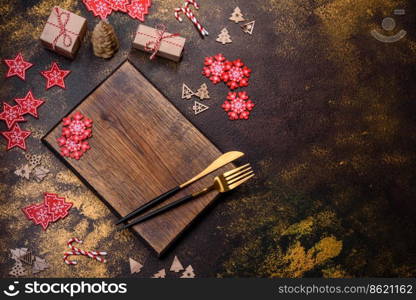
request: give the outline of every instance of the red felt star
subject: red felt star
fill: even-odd
[[[128,14],[132,17],[144,22],[144,16],[148,14],[148,9],[151,5],[151,1],[149,0],[132,0],[130,4],[127,7]]]
[[[41,74],[47,79],[46,88],[47,89],[48,89],[56,85],[62,88],[66,88],[64,80],[64,78],[72,71],[68,70],[61,70],[55,61],[54,61],[50,70],[41,71]]]
[[[51,216],[52,222],[54,222],[61,218],[62,218],[66,217],[69,213],[69,209],[72,207],[73,203],[67,202],[65,202],[65,198],[61,197],[58,197],[58,195],[49,193],[45,193],[44,199],[44,203],[48,208],[48,212]]]
[[[4,120],[5,121],[8,128],[9,129],[17,122],[19,122],[26,121],[22,115],[20,106],[16,105],[15,106],[11,106],[3,101],[3,111],[0,115],[0,120]]]
[[[36,99],[33,95],[31,89],[24,98],[18,98],[14,99],[16,103],[18,103],[21,109],[21,114],[23,115],[27,113],[35,117],[36,118],[38,118],[38,115],[37,108],[42,105],[45,101],[40,99]]]
[[[20,149],[26,150],[26,145],[25,140],[31,133],[32,132],[21,130],[21,129],[18,124],[15,124],[12,130],[10,131],[1,132],[1,133],[8,141],[7,150],[9,150],[16,146],[22,148]]]
[[[7,71],[6,77],[17,76],[23,80],[25,80],[25,74],[26,70],[33,66],[33,64],[29,62],[24,60],[22,55],[23,54],[19,53],[18,54],[15,58],[16,59],[5,59],[5,62],[9,68],[8,73]]]
[[[114,11],[118,11],[127,12],[127,5],[129,4],[130,0],[107,0],[107,1],[110,6]]]

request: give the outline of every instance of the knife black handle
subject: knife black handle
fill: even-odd
[[[180,199],[168,204],[149,213],[140,217],[139,218],[124,226],[123,229],[125,229],[131,227],[135,225],[151,218],[155,216],[182,204],[192,199],[196,198],[196,196],[192,194],[190,194]]]
[[[134,217],[152,207],[159,203],[168,198],[180,190],[182,188],[179,186],[177,186],[172,189],[157,197],[141,206],[135,210],[131,212],[124,217],[117,221],[116,225],[126,221]]]

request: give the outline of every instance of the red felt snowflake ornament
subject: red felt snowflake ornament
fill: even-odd
[[[247,119],[249,118],[250,112],[253,109],[255,105],[249,98],[248,94],[245,92],[228,92],[227,100],[223,103],[222,107],[228,114],[230,120]]]
[[[248,86],[248,82],[250,77],[251,69],[250,69],[246,66],[244,64],[240,59],[238,59],[232,62],[232,66],[223,74],[222,78],[229,88],[233,90],[239,87],[244,87]]]
[[[211,80],[212,83],[216,84],[222,81],[223,79],[223,75],[231,68],[232,64],[220,53],[212,57],[206,57],[204,62],[205,68],[204,66],[202,74]]]
[[[29,62],[24,60],[22,54],[18,53],[16,57],[13,59],[5,59],[4,61],[9,68],[8,73],[7,71],[6,77],[18,76],[20,79],[25,80],[25,74],[26,70],[33,66],[33,64]]]
[[[9,129],[17,122],[21,122],[26,121],[22,115],[21,107],[19,105],[11,106],[5,102],[3,102],[3,110],[0,114],[0,120],[4,120],[5,121],[8,128]]]
[[[70,157],[79,160],[86,151],[90,149],[90,144],[85,140],[92,136],[92,131],[91,129],[93,121],[88,118],[83,116],[80,112],[76,112],[75,114],[66,118],[62,119],[62,136],[57,139],[62,155],[66,157]]]

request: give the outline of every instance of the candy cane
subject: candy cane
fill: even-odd
[[[106,262],[105,258],[100,257],[108,254],[106,252],[98,251],[99,252],[93,251],[85,251],[76,247],[71,244],[75,242],[82,244],[80,243],[83,243],[83,241],[76,238],[71,238],[67,243],[68,247],[72,250],[70,251],[65,252],[63,257],[64,261],[67,265],[76,265],[78,261],[70,260],[68,258],[69,256],[74,255],[83,255],[101,262],[105,263]]]
[[[175,18],[180,22],[184,21],[183,20],[179,15],[181,13],[185,14],[193,23],[204,37],[208,35],[208,31],[200,24],[189,7],[189,5],[193,5],[196,9],[199,9],[199,5],[193,0],[187,0],[182,8],[175,8],[174,15],[175,13]]]

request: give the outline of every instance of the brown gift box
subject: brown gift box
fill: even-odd
[[[156,55],[178,62],[181,58],[185,43],[186,39],[182,37],[178,36],[169,36],[173,34],[166,32],[163,33],[163,38],[160,43],[160,46],[156,54]],[[153,28],[145,25],[139,24],[133,43],[133,47],[140,50],[150,52],[154,52],[147,49],[149,48],[153,49],[160,37],[160,35],[163,31],[164,26],[159,26],[160,28]]]
[[[43,31],[40,37],[41,42],[45,47],[54,51],[62,55],[70,58],[74,58],[76,53],[87,30],[86,19],[71,12],[63,9],[55,5],[47,21]]]

